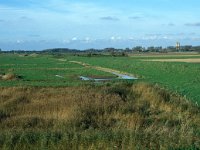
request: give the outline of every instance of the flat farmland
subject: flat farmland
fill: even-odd
[[[94,67],[104,67],[108,69],[113,69],[124,73],[133,75],[138,78],[138,81],[142,81],[146,82],[159,84],[165,88],[178,93],[182,95],[196,103],[200,103],[200,63],[196,60],[200,60],[200,55],[195,54],[193,55],[145,55],[126,57],[113,57],[109,56],[101,57],[80,57],[74,56],[64,55],[60,58],[54,57],[50,55],[23,56],[21,55],[7,55],[3,54],[5,55],[0,55],[0,74],[13,73],[21,77],[21,79],[15,80],[0,80],[0,86],[55,86],[78,86],[84,84],[90,84],[90,81],[81,81],[79,77],[82,76],[115,77],[112,73],[97,69]],[[90,67],[81,65],[81,63],[86,63],[92,66]],[[78,64],[72,62],[75,61],[81,62]]]
[[[81,149],[182,149],[188,149],[195,150],[200,148],[200,84],[200,67],[198,63],[159,61],[162,59],[180,59],[199,59],[200,55],[184,56],[179,55],[167,56],[153,56],[155,55],[123,57],[101,56],[90,57],[84,56],[75,56],[63,54],[57,55],[31,54],[27,55],[11,54],[0,54],[0,149],[5,150],[11,149],[22,150],[48,149],[52,150]],[[107,81],[81,80],[80,76],[87,77],[112,79]],[[136,80],[129,80],[120,78],[117,74],[125,75],[138,78]]]
[[[172,91],[177,92],[191,100],[196,103],[200,103],[200,63],[196,62],[188,63],[184,60],[200,60],[200,55],[148,55],[142,56],[122,57],[80,57],[68,58],[90,64],[91,65],[105,67],[133,74],[141,80],[147,82],[156,83]],[[175,59],[178,62],[174,62]],[[170,63],[170,59],[172,60]]]
[[[0,74],[7,74],[11,73],[16,75],[19,76],[19,79],[13,80],[0,80],[0,86],[74,86],[87,83],[85,82],[81,82],[79,76],[113,76],[112,74],[97,70],[89,68],[86,68],[78,64],[72,63],[64,59],[54,58],[53,57],[48,55],[40,56],[35,56],[7,55],[0,55]]]

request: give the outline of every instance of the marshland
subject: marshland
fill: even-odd
[[[3,149],[113,149],[196,149],[200,148],[200,136],[199,77],[199,64],[194,62],[190,63],[184,62],[155,62],[150,60],[170,59],[168,57],[156,56],[138,56],[116,57],[109,56],[101,57],[91,57],[67,55],[57,56],[48,54],[30,55],[25,56],[17,54],[0,54],[0,72],[1,76],[0,83],[0,148]],[[114,79],[108,80],[97,83],[91,80],[85,81],[80,79],[80,76],[104,78]],[[137,77],[137,80],[122,80],[112,73],[113,70],[118,73]],[[199,55],[189,56],[183,56],[191,59],[200,59]],[[173,59],[179,59],[181,56],[174,55]],[[82,63],[73,63],[78,61]]]

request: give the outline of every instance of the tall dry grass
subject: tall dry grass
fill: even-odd
[[[69,149],[134,149],[158,149],[181,148],[200,148],[200,115],[199,108],[187,100],[156,85],[151,85],[144,83],[138,83],[131,86],[122,84],[107,86],[70,87],[62,88],[47,88],[27,87],[17,88],[19,87],[0,88],[0,127],[1,131],[0,142],[0,147],[5,148],[9,147],[9,140],[15,137],[10,143],[17,149],[22,147],[31,149],[33,143],[39,148],[45,147],[51,149],[66,149],[67,144]]]

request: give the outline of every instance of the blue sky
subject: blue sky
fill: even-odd
[[[119,48],[132,47],[140,45],[145,46],[164,46],[174,45],[178,40],[184,45],[200,45],[200,13],[199,9],[200,5],[200,0],[117,0],[103,0],[99,1],[89,0],[11,0],[0,0],[0,48],[5,50],[16,49],[22,49],[39,50],[47,48],[61,47],[76,48],[80,49],[114,47]]]

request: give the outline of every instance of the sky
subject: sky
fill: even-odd
[[[78,49],[99,48],[113,47],[118,48],[122,48],[140,46],[148,47],[149,46],[173,46],[178,41],[183,45],[200,45],[200,0],[98,0],[100,1],[94,0],[0,0],[0,49],[5,50],[21,49],[28,50],[40,50],[50,48],[74,48]]]

